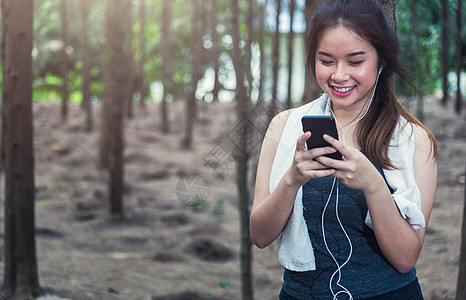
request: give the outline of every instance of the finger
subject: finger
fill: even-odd
[[[343,160],[335,159],[324,156],[320,156],[314,159],[326,168],[330,168],[339,170],[344,169],[344,164],[345,162]]]
[[[340,141],[327,134],[324,134],[323,137],[325,141],[326,141],[332,146],[339,152],[344,156],[349,153],[343,153],[347,151],[346,150],[343,143]]]
[[[312,132],[308,131],[304,133],[298,138],[297,143],[296,150],[302,152],[306,151],[307,150],[305,144],[305,143],[310,137]]]
[[[332,176],[335,174],[336,170],[334,169],[320,169],[322,170],[317,170],[309,171],[308,175],[309,177],[310,178],[319,178],[327,176]]]
[[[313,171],[315,171],[323,169],[328,169],[328,166],[326,166],[316,160],[308,160],[301,162],[300,167],[300,168],[306,172]]]
[[[326,146],[328,147],[324,147],[314,148],[308,151],[311,157],[312,158],[313,158],[324,155],[331,154],[337,152],[337,151],[334,147]]]

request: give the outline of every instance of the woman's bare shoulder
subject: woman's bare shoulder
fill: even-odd
[[[274,117],[270,122],[267,134],[275,137],[280,136],[284,128],[289,116],[295,109],[296,108],[292,108],[281,112]]]

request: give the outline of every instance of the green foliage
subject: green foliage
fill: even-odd
[[[223,199],[219,199],[214,206],[212,210],[212,213],[217,216],[225,214],[224,213],[224,201]]]
[[[219,282],[219,286],[224,289],[228,289],[230,285],[230,282],[226,280],[223,280]]]
[[[142,29],[138,14],[139,1],[132,1],[131,13],[133,17],[132,34],[132,50],[136,68],[140,68],[139,61],[142,51],[146,52],[146,62],[144,66],[144,75],[148,85],[162,80],[162,68],[164,61],[168,63],[169,76],[165,88],[173,99],[185,98],[190,89],[191,81],[191,62],[195,59],[202,59],[204,71],[214,65],[213,44],[218,43],[221,52],[219,80],[224,84],[231,81],[232,71],[231,57],[232,41],[230,34],[230,1],[218,0],[216,16],[219,24],[214,28],[208,23],[212,20],[211,1],[202,1],[203,10],[201,18],[206,26],[202,33],[202,41],[197,41],[203,45],[202,57],[193,57],[191,49],[193,44],[191,31],[192,9],[190,0],[173,0],[170,22],[170,38],[162,40],[162,10],[163,0],[146,0],[146,25],[143,32],[145,39],[145,48],[141,49],[139,35]],[[440,0],[419,0],[417,9],[419,36],[413,37],[410,16],[409,0],[396,0],[398,34],[403,52],[403,60],[410,69],[417,84],[424,93],[431,93],[439,87],[440,69],[439,57],[440,39]],[[61,81],[63,65],[61,50],[63,46],[61,39],[61,23],[60,8],[61,0],[36,0],[34,20],[34,47],[33,51],[34,67],[34,99],[43,99],[59,101],[61,94]],[[88,17],[89,56],[91,61],[91,94],[98,98],[102,97],[106,46],[104,34],[106,0],[90,0],[91,5]],[[80,12],[80,1],[68,1],[68,43],[66,50],[69,73],[67,78],[71,101],[81,102],[82,66],[82,26],[83,22]],[[248,1],[240,1],[240,30],[242,53],[246,53],[245,43],[247,36]],[[449,23],[451,47],[449,47],[450,67],[454,66],[455,48],[453,42],[455,28],[454,15],[456,1],[450,0],[450,19]],[[418,39],[420,46],[420,55],[413,54],[413,38]],[[404,94],[412,94],[410,88],[400,82],[398,92]],[[169,46],[169,57],[162,57],[162,46]],[[269,1],[268,15],[273,17],[274,3]],[[266,46],[270,47],[270,34],[266,33]],[[218,35],[218,42],[212,39],[214,29]],[[255,22],[254,27],[257,33],[258,26]],[[273,30],[270,26],[266,26],[267,30]],[[226,86],[228,90],[235,86]],[[258,7],[255,3],[256,16]]]
[[[404,64],[410,71],[417,87],[423,94],[431,94],[441,87],[441,73],[440,54],[441,40],[440,36],[441,32],[440,14],[441,8],[439,0],[419,0],[416,10],[417,14],[417,20],[418,36],[414,36],[411,21],[410,1],[404,0],[396,0],[397,18],[397,32],[400,42],[402,50],[402,60]],[[453,68],[456,49],[453,42],[455,29],[453,5],[455,1],[450,1],[449,21],[448,25],[450,46],[448,55],[449,59],[449,67]],[[397,92],[404,95],[412,95],[413,91],[405,82],[398,81],[397,88]],[[415,53],[415,42],[419,43],[419,53]]]

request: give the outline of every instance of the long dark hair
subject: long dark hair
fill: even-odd
[[[391,138],[399,119],[400,115],[411,123],[421,126],[428,134],[433,146],[433,154],[436,158],[437,148],[435,139],[428,129],[405,109],[401,105],[396,98],[392,82],[393,75],[397,74],[414,88],[414,83],[399,61],[400,46],[396,35],[389,25],[381,8],[375,3],[369,0],[331,0],[322,4],[311,20],[311,27],[307,42],[308,47],[307,56],[307,62],[308,68],[315,77],[316,55],[317,48],[321,35],[325,30],[334,28],[341,25],[354,32],[373,46],[377,50],[379,67],[383,68],[378,82],[373,101],[366,116],[360,122],[357,134],[358,142],[364,152],[373,163],[380,168],[391,169],[396,168],[388,156],[388,151]]]

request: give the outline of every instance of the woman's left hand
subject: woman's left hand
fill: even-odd
[[[324,139],[328,142],[339,152],[344,156],[344,160],[337,160],[322,156],[315,158],[319,162],[329,168],[335,169],[337,171],[332,176],[337,178],[346,186],[355,189],[363,190],[374,187],[375,178],[379,178],[383,179],[382,177],[375,167],[363,153],[357,149],[345,145],[341,142],[328,135],[324,135]]]

